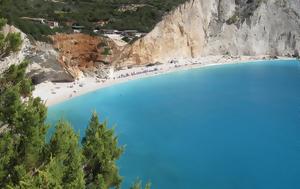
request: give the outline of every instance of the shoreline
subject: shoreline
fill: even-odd
[[[295,60],[295,58],[283,57],[278,57],[278,59],[272,59],[268,56],[243,56],[239,57],[221,56],[210,56],[208,57],[203,57],[192,59],[175,59],[170,63],[166,63],[149,67],[145,66],[134,67],[130,69],[120,70],[115,72],[113,78],[104,80],[105,79],[99,79],[95,77],[86,77],[76,81],[67,83],[58,83],[46,82],[36,85],[32,95],[35,97],[40,97],[44,102],[47,107],[55,105],[74,98],[91,92],[112,86],[118,84],[123,83],[134,80],[180,71],[202,68],[212,66],[232,64],[241,64],[245,63],[262,61],[275,60]]]

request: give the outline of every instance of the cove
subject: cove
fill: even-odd
[[[150,180],[154,189],[186,189],[191,188],[218,189],[300,189],[300,63],[296,61],[267,61],[261,62],[215,66],[167,74],[128,82],[116,85],[81,96],[49,108],[48,115],[48,122],[53,124],[61,118],[69,120],[75,130],[83,136],[92,111],[97,110],[102,120],[108,119],[110,127],[115,125],[120,144],[126,145],[126,150],[118,163],[124,180],[122,188],[127,189],[137,177],[146,182]]]

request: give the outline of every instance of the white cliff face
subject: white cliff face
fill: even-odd
[[[226,24],[222,24],[221,30],[216,37],[209,37],[207,43],[204,53],[206,55],[213,55],[217,53],[221,54],[228,53],[234,55],[284,55],[282,56],[297,54],[300,48],[299,40],[300,38],[300,22],[299,11],[300,1],[294,0],[285,1],[283,0],[269,0],[265,3],[262,3],[253,13],[248,19],[241,23],[239,27],[233,24],[230,25]]]
[[[202,56],[230,54],[231,55],[250,55],[254,56],[261,55],[280,55],[284,56],[298,54],[300,49],[300,0],[194,0],[190,0],[173,11],[168,15],[147,35],[130,46],[127,46],[116,62],[123,65],[138,64],[144,64],[158,61],[163,62],[176,58],[193,58]]]

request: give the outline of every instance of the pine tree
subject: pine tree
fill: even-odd
[[[78,188],[79,189],[84,188],[85,185],[83,169],[82,164],[83,166],[83,159],[82,152],[79,145],[79,137],[74,132],[70,125],[65,122],[61,121],[57,124],[55,132],[50,140],[49,149],[52,157],[50,163],[47,167],[48,172],[54,177],[59,180],[62,187],[68,189]]]
[[[123,151],[123,148],[118,146],[118,142],[117,138],[114,134],[114,130],[107,128],[107,122],[99,123],[98,117],[96,113],[93,113],[88,128],[86,129],[86,133],[85,137],[82,142],[83,144],[83,153],[85,157],[85,176],[86,180],[87,188],[97,188],[106,189],[114,187],[119,189],[122,179],[119,174],[119,171],[116,162],[120,157]]]
[[[28,63],[25,62],[17,66],[11,66],[3,75],[0,79],[1,86],[0,89],[0,128],[2,131],[0,134],[0,144],[7,150],[0,150],[0,174],[1,172],[0,181],[0,186],[11,185],[17,185],[24,176],[29,172],[33,172],[35,168],[40,166],[42,163],[42,156],[45,144],[45,136],[47,128],[45,121],[47,113],[46,107],[44,106],[39,98],[34,98],[30,97],[26,100],[23,100],[27,95],[31,93],[32,88],[30,87],[27,92],[22,89],[22,84],[27,83],[31,84],[29,79],[25,78],[25,71]]]
[[[79,145],[79,138],[68,123],[60,120],[56,126],[55,131],[50,140],[50,142],[47,146],[47,155],[42,166],[35,170],[35,174],[24,174],[20,180],[19,184],[14,186],[15,188],[52,189],[50,188],[65,189],[84,189],[85,185],[83,169],[83,160],[82,151]]]

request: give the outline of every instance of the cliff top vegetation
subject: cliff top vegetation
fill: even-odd
[[[52,34],[58,30],[52,30],[46,25],[40,23],[22,19],[22,17],[41,18],[58,22],[61,26],[60,31],[66,32],[70,31],[71,26],[67,23],[77,23],[84,26],[88,32],[92,30],[99,22],[105,23],[100,27],[107,29],[116,29],[120,30],[133,29],[143,32],[149,32],[154,27],[156,23],[160,21],[163,15],[186,0],[58,0],[54,1],[38,0],[0,0],[0,17],[8,18],[8,23],[16,26],[26,33],[31,35],[35,38],[40,38]]]

